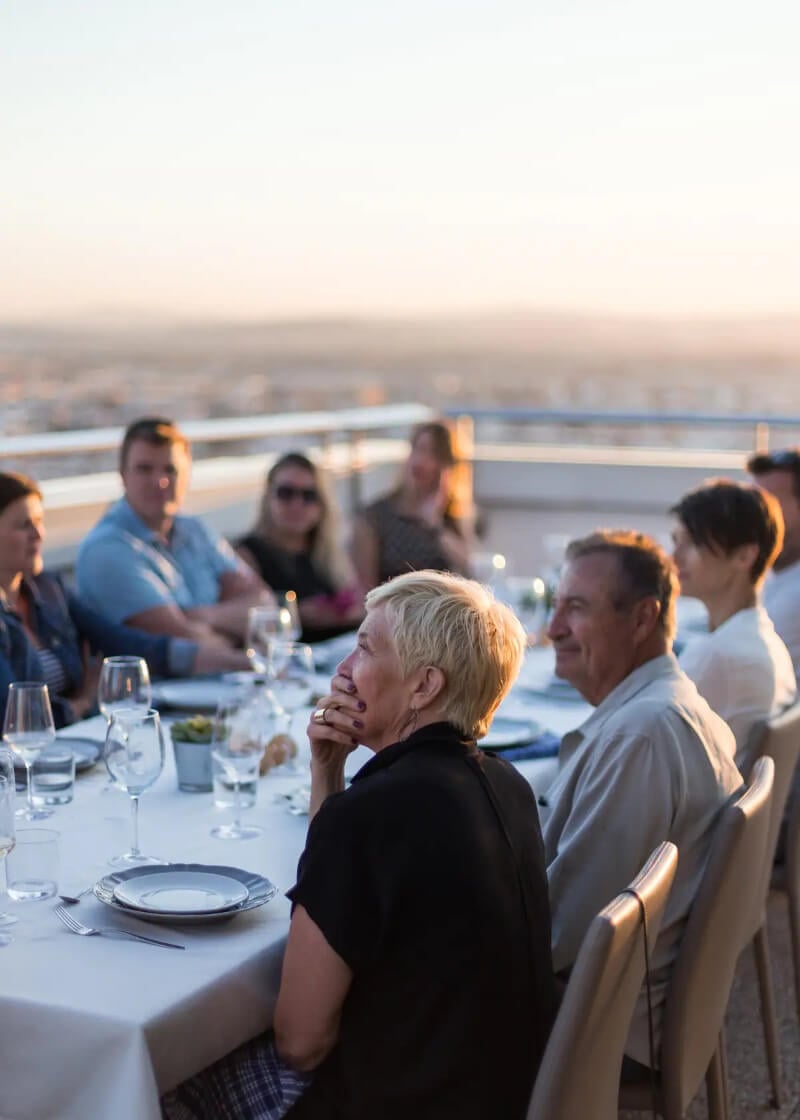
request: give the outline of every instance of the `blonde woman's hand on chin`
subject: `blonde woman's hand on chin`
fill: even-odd
[[[364,703],[359,699],[352,683],[348,678],[336,675],[331,683],[331,692],[320,699],[309,721],[307,732],[311,750],[311,792],[309,818],[311,819],[327,796],[344,789],[344,764],[347,757],[359,744],[363,721]]]

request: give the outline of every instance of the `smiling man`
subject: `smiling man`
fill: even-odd
[[[651,539],[633,532],[603,530],[569,544],[548,634],[555,649],[557,675],[571,683],[596,709],[582,726],[562,739],[558,774],[542,812],[551,909],[554,969],[569,971],[593,916],[631,881],[654,848],[665,839],[676,843],[681,855],[660,936],[651,954],[651,973],[657,1034],[670,970],[676,957],[685,922],[703,873],[717,814],[743,782],[734,762],[735,741],[727,725],[712,711],[671,654],[677,581],[673,563]],[[650,1065],[646,999],[640,998],[626,1048],[630,1059]]]
[[[192,458],[187,438],[169,419],[145,418],[132,423],[125,432],[120,453],[120,471],[125,492],[84,539],[78,553],[76,568],[78,592],[87,605],[114,621],[126,623],[151,632],[201,640],[242,641],[249,607],[272,598],[261,579],[201,519],[180,514],[188,486]]]

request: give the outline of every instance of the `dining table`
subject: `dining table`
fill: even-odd
[[[290,911],[285,891],[293,885],[306,834],[307,816],[289,810],[292,794],[308,780],[307,708],[294,713],[291,731],[301,750],[292,772],[279,768],[259,779],[256,804],[245,812],[244,821],[261,826],[261,835],[248,841],[213,838],[211,827],[231,818],[231,810],[215,808],[211,793],[180,793],[169,735],[170,717],[162,707],[167,740],[163,773],[141,799],[139,817],[141,850],[166,862],[241,868],[265,876],[278,888],[274,897],[264,905],[209,924],[154,924],[103,904],[88,888],[110,872],[109,859],[129,847],[131,812],[128,795],[111,785],[102,763],[77,778],[72,802],[58,807],[45,825],[59,831],[59,892],[81,898],[69,911],[89,926],[104,925],[174,941],[186,947],[183,952],[111,937],[80,937],[66,929],[55,912],[58,898],[35,902],[1,902],[18,917],[11,944],[0,950],[0,1120],[160,1120],[159,1096],[272,1025]],[[581,724],[591,709],[579,698],[554,685],[552,651],[538,647],[528,652],[519,682],[503,705],[498,719],[529,726],[531,738],[544,728],[559,735]],[[515,764],[539,794],[545,792],[557,769],[557,757],[516,760]],[[62,730],[58,736],[104,740],[106,722],[99,715]],[[372,754],[361,746],[349,757],[346,772],[351,776]],[[231,683],[212,679],[202,682],[209,702]]]

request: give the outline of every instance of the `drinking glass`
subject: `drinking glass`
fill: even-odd
[[[300,634],[300,625],[295,593],[289,592],[271,604],[253,607],[248,612],[248,620],[245,641],[245,650],[253,670],[257,673],[263,674],[268,670],[269,650],[269,642],[276,637],[291,639]]]
[[[233,822],[216,826],[211,829],[211,835],[221,839],[244,840],[261,836],[262,829],[256,826],[242,826],[241,821],[241,786],[243,782],[256,784],[259,773],[259,767],[264,750],[264,740],[259,724],[259,709],[250,699],[240,699],[228,704],[221,704],[216,711],[212,735],[212,757],[222,770],[223,778],[234,789]]]
[[[22,759],[25,765],[27,777],[27,806],[16,813],[29,821],[42,820],[52,815],[52,810],[36,807],[33,802],[31,773],[32,765],[43,749],[51,744],[56,736],[47,685],[39,682],[14,682],[9,685],[6,710],[3,729],[3,739]]]
[[[142,658],[127,655],[104,658],[98,688],[98,708],[109,724],[113,712],[118,709],[137,709],[150,710],[152,703],[152,691],[147,662]],[[101,792],[105,793],[114,788],[114,784],[110,779]]]
[[[297,596],[293,590],[289,590],[285,594],[278,596],[278,600],[280,623],[279,632],[281,636],[287,639],[296,641],[300,639],[302,628],[299,611]]]
[[[161,864],[163,860],[145,855],[139,850],[138,831],[138,804],[140,795],[156,782],[164,766],[164,740],[159,713],[153,709],[133,708],[112,709],[105,745],[105,763],[113,783],[129,794],[132,810],[132,842],[130,851],[110,859],[112,866],[130,867],[147,864]]]
[[[147,663],[144,659],[133,656],[104,657],[98,689],[98,708],[109,722],[112,714],[116,709],[150,709],[152,704],[152,692]]]
[[[16,788],[12,760],[8,752],[0,750],[0,861],[13,849],[15,843],[14,809]],[[10,944],[12,938],[2,930],[16,922],[18,918],[0,911],[0,947]]]
[[[294,641],[287,641],[276,638],[271,641],[269,647],[268,675],[270,679],[270,686],[282,707],[290,713],[310,704],[313,692],[314,674],[314,665],[313,652],[310,646]]]
[[[313,697],[315,676],[314,653],[310,646],[299,642],[283,642],[276,640],[270,645],[270,688],[279,704],[279,709],[286,713],[286,732],[291,725],[291,718],[298,709],[307,707]],[[308,764],[301,766],[296,748],[295,753],[287,757],[281,765],[282,773],[297,774],[304,770]]]

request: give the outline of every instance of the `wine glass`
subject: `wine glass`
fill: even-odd
[[[34,807],[31,776],[32,765],[43,749],[51,744],[56,736],[47,685],[39,682],[14,682],[9,685],[2,739],[22,758],[26,768],[27,780],[27,808],[18,810],[16,814],[30,821],[42,820],[52,815],[52,810]]]
[[[14,803],[16,790],[13,763],[8,751],[0,750],[0,861],[15,847]],[[8,944],[13,940],[9,935],[3,932],[4,928],[16,923],[17,917],[0,911],[0,948]]]
[[[104,657],[98,688],[98,708],[110,723],[113,710],[139,708],[149,710],[152,703],[152,691],[147,663],[144,659],[133,656]]]
[[[278,596],[279,614],[280,621],[279,632],[281,636],[287,639],[296,641],[300,639],[302,631],[298,601],[295,591],[290,590],[281,596]]]
[[[253,607],[249,609],[245,645],[245,652],[255,673],[263,674],[267,671],[269,658],[269,643],[275,637],[292,638],[300,635],[300,625],[295,593],[288,592],[273,603]]]
[[[143,855],[138,846],[138,804],[140,795],[154,783],[162,772],[164,761],[164,740],[159,714],[156,710],[133,707],[112,709],[105,745],[105,763],[113,783],[129,794],[132,810],[132,842],[130,851],[112,858],[109,862],[114,866],[129,867],[165,862],[157,858]]]
[[[109,725],[113,711],[119,709],[135,709],[150,710],[152,703],[152,692],[147,662],[138,656],[109,656],[103,660],[98,688],[98,707]],[[107,792],[115,787],[110,779],[101,792]]]
[[[269,645],[268,675],[270,679],[270,686],[284,709],[289,712],[293,712],[302,707],[310,704],[313,692],[314,672],[313,652],[310,646],[301,643],[274,638]]]
[[[240,700],[219,705],[215,716],[212,733],[212,757],[222,770],[223,780],[234,789],[234,822],[216,826],[211,829],[211,835],[221,839],[243,840],[254,838],[262,834],[262,829],[256,826],[242,826],[241,821],[241,782],[255,783],[259,775],[259,767],[264,750],[264,740],[259,725],[259,711],[257,705],[248,700]]]

